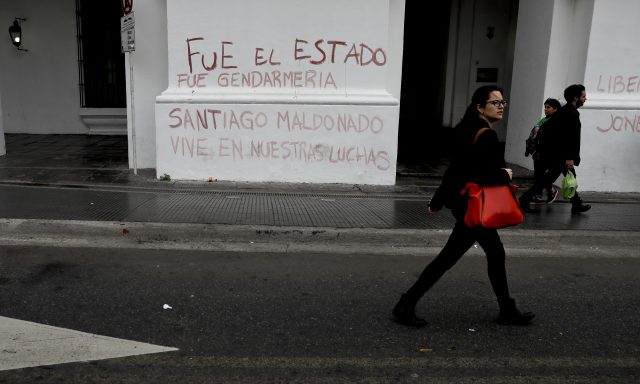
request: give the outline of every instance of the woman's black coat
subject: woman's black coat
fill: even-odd
[[[451,209],[454,216],[458,219],[463,218],[467,205],[466,196],[459,193],[469,181],[484,185],[507,185],[511,181],[508,173],[503,169],[506,165],[504,158],[504,149],[498,139],[497,133],[491,129],[482,132],[474,145],[474,140],[479,130],[484,127],[490,128],[488,122],[480,117],[465,118],[455,127],[452,144],[454,148],[451,162],[443,177],[440,185],[433,197],[429,205],[432,209],[439,210],[444,206]]]

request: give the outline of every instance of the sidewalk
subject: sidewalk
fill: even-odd
[[[0,157],[0,185],[63,187],[82,189],[95,188],[110,190],[144,190],[186,192],[220,192],[293,193],[314,194],[414,196],[430,198],[449,162],[446,158],[428,160],[418,164],[398,164],[396,186],[382,186],[341,184],[279,183],[260,183],[216,181],[161,181],[155,178],[155,171],[150,169],[138,169],[136,174],[129,167],[127,155],[127,136],[51,135],[5,134],[7,154]],[[640,203],[640,193],[597,193],[580,191],[588,202],[617,202]],[[533,182],[533,172],[517,165],[509,165],[514,171],[514,182],[525,189]]]
[[[126,138],[110,136],[90,136],[64,137],[60,135],[7,135],[7,155],[0,158],[0,216],[7,227],[20,223],[40,221],[50,226],[65,221],[79,223],[89,222],[143,224],[149,227],[151,223],[166,225],[166,232],[189,224],[215,226],[220,237],[222,229],[238,234],[229,227],[244,226],[251,237],[260,231],[275,231],[284,234],[296,231],[303,233],[322,233],[328,237],[344,235],[347,229],[366,230],[376,233],[389,230],[393,233],[430,230],[443,232],[450,230],[454,222],[448,209],[433,215],[427,213],[428,203],[447,164],[446,158],[410,168],[399,166],[397,185],[391,186],[328,184],[251,183],[216,181],[159,181],[151,170],[138,170],[137,176],[128,167],[126,159]],[[583,197],[594,209],[583,215],[570,215],[570,204],[562,201],[540,206],[537,212],[527,215],[524,224],[505,231],[601,231],[630,232],[635,236],[640,230],[640,194],[602,193],[582,192]],[[531,182],[531,171],[514,165],[514,181],[525,189]]]

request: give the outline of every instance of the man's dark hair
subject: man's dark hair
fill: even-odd
[[[568,86],[564,91],[564,97],[568,104],[572,102],[575,97],[580,98],[582,94],[583,91],[585,91],[585,87],[581,84],[575,84]]]

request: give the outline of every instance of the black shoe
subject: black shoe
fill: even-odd
[[[512,298],[506,302],[500,305],[500,310],[498,318],[496,320],[497,323],[501,325],[528,325],[535,316],[535,314],[531,312],[527,312],[521,313],[516,307],[515,302]]]
[[[591,206],[588,204],[581,204],[572,207],[571,212],[573,214],[577,214],[585,212],[591,209]]]
[[[422,327],[427,325],[427,323],[424,319],[420,318],[415,315],[415,305],[409,304],[404,294],[398,303],[397,303],[392,312],[396,322],[405,325],[413,327]]]

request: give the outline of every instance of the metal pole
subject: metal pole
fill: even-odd
[[[134,92],[134,81],[132,59],[131,52],[128,50],[127,55],[129,63],[130,74],[130,97],[131,119],[131,127],[132,149],[133,163],[134,171],[134,175],[137,175],[137,158],[136,149],[137,145],[136,141],[135,120]]]

